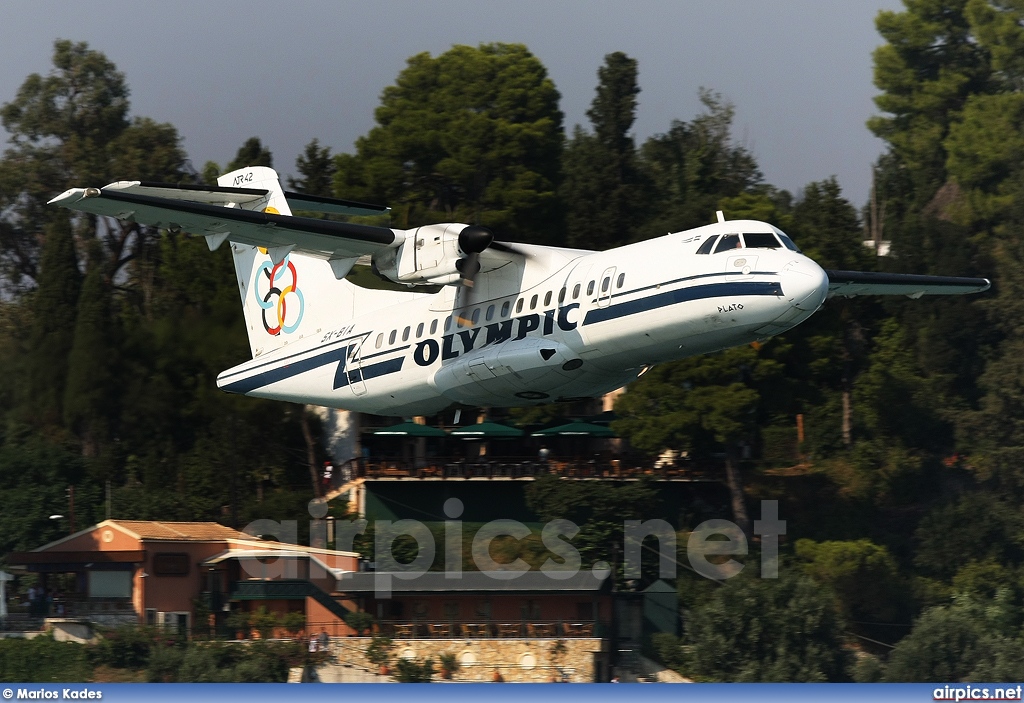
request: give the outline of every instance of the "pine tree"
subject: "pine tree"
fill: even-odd
[[[98,252],[94,252],[89,270],[82,285],[73,342],[68,359],[68,373],[64,399],[64,417],[66,426],[78,436],[81,442],[83,455],[93,457],[98,455],[103,442],[109,438],[110,430],[116,416],[116,393],[114,372],[118,336],[111,313],[111,289],[102,269],[101,259]]]
[[[25,394],[22,399],[24,419],[37,426],[60,426],[63,416],[62,411],[69,356],[73,342],[78,302],[82,283],[69,218],[65,212],[55,214],[47,229],[41,257],[37,291],[32,294],[31,303],[33,318],[25,356],[26,372]]]
[[[577,127],[563,157],[565,176],[562,193],[567,205],[566,225],[568,243],[577,247],[601,250],[628,242],[636,225],[636,217],[640,210],[640,176],[636,163],[636,150],[630,131],[634,121],[639,87],[637,83],[637,62],[620,51],[605,56],[605,65],[598,70],[599,82],[595,98],[587,114],[594,128],[592,135]]]

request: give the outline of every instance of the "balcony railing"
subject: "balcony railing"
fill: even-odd
[[[697,466],[685,461],[672,466],[653,467],[632,465],[620,460],[551,460],[546,462],[524,458],[504,458],[491,461],[461,461],[438,457],[418,462],[395,459],[366,460],[359,459],[348,462],[334,476],[332,485],[339,487],[348,481],[357,478],[485,479],[518,479],[549,475],[582,479],[636,479],[644,476],[656,479],[712,480],[721,473],[715,467]]]
[[[547,638],[551,639],[604,637],[606,629],[604,622],[591,620],[493,620],[465,621],[431,620],[413,622],[406,620],[385,620],[374,624],[374,634],[380,634],[395,639],[483,639],[506,638]]]

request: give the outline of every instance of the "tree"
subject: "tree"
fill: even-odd
[[[779,579],[765,580],[742,574],[716,589],[707,600],[688,613],[684,639],[684,673],[700,681],[756,682],[815,682],[844,680],[847,654],[842,646],[843,621],[835,610],[830,594],[824,593],[808,576],[798,576],[783,572]]]
[[[288,177],[288,183],[289,187],[299,192],[313,195],[328,196],[332,195],[333,179],[336,168],[329,147],[320,147],[318,140],[314,138],[305,148],[303,154],[296,158],[296,170],[301,174],[301,178]]]
[[[259,137],[249,137],[239,149],[233,161],[228,164],[226,171],[228,172],[249,166],[259,166],[272,167],[272,155],[268,148],[264,147]]]
[[[53,219],[48,227],[40,264],[38,287],[31,299],[33,316],[26,349],[22,361],[27,367],[24,379],[24,395],[20,402],[25,411],[24,417],[37,426],[58,426],[62,424],[64,397],[67,380],[67,360],[73,345],[77,306],[81,288],[81,278],[68,215],[62,213]]]
[[[89,49],[88,44],[59,40],[54,43],[53,71],[45,77],[33,73],[22,83],[15,100],[0,107],[0,120],[10,135],[10,144],[0,165],[0,212],[4,213],[4,226],[0,226],[0,259],[7,279],[21,287],[36,277],[38,252],[35,237],[56,214],[45,202],[70,186],[101,186],[116,179],[135,178],[141,180],[178,181],[183,175],[184,158],[175,129],[144,119],[128,120],[129,92],[124,76],[102,53]],[[115,277],[121,266],[138,257],[154,232],[105,217],[106,227],[100,229],[109,257],[108,275]],[[76,231],[84,240],[97,236],[94,216],[75,219]]]
[[[439,221],[461,221],[496,228],[502,238],[557,244],[560,230],[556,190],[560,176],[560,155],[563,138],[559,95],[541,63],[522,45],[497,43],[477,47],[457,46],[435,58],[424,52],[410,58],[393,86],[386,88],[375,114],[377,126],[356,142],[356,153],[338,155],[335,194],[339,197],[393,205],[399,226],[410,227]]]
[[[724,447],[726,456],[726,470],[734,517],[745,533],[750,534],[750,525],[738,463],[740,443],[754,446],[754,434],[759,412],[764,416],[771,416],[773,408],[785,407],[788,390],[781,376],[782,364],[771,356],[771,351],[765,348],[739,347],[714,354],[688,358],[656,366],[643,375],[616,403],[616,412],[621,418],[612,424],[616,432],[629,439],[632,446],[652,454],[671,448],[684,449],[696,454],[708,454],[713,448]]]
[[[899,616],[905,590],[896,561],[885,547],[877,545],[866,539],[850,541],[828,541],[819,543],[802,538],[796,542],[795,553],[804,563],[804,571],[818,582],[826,586],[836,594],[839,611],[849,620],[893,622]]]
[[[96,254],[84,282],[79,300],[73,342],[67,362],[68,376],[63,405],[65,425],[81,439],[83,456],[95,457],[99,454],[101,445],[109,439],[117,416],[115,370],[117,363],[116,352],[119,337],[115,321],[111,313],[111,291],[102,269],[102,259]]]
[[[598,70],[599,82],[597,93],[587,114],[594,129],[592,134],[585,133],[578,126],[566,147],[563,158],[565,177],[562,192],[567,206],[566,227],[568,243],[576,247],[601,250],[628,242],[641,210],[640,176],[636,163],[635,146],[630,132],[635,118],[636,98],[640,91],[637,81],[637,62],[620,51],[605,56],[605,65]]]
[[[641,226],[638,238],[648,238],[713,222],[721,198],[734,197],[757,188],[762,180],[762,175],[753,157],[746,148],[733,142],[731,131],[734,107],[719,94],[706,89],[700,89],[700,100],[707,110],[689,122],[673,121],[668,132],[650,138],[641,146],[639,166],[651,192],[648,204],[651,214]]]
[[[876,18],[877,29],[887,43],[874,51],[874,83],[883,93],[875,98],[876,105],[887,115],[870,118],[868,125],[872,132],[889,143],[894,154],[911,175],[915,202],[922,208],[946,181],[944,141],[952,123],[956,122],[969,95],[987,91],[991,72],[986,52],[974,38],[965,9],[969,0],[906,0],[904,12],[881,11]]]

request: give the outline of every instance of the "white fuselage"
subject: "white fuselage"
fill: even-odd
[[[601,395],[633,380],[649,365],[769,338],[800,323],[816,311],[827,296],[828,278],[818,265],[795,249],[786,237],[766,223],[741,220],[720,223],[598,253],[517,245],[531,255],[484,258],[484,267],[467,305],[467,289],[449,285],[436,294],[389,294],[389,306],[352,316],[340,313],[335,324],[322,326],[316,333],[224,372],[217,381],[223,390],[257,396],[394,416],[431,414],[453,404],[497,407],[517,406]],[[729,249],[698,253],[711,237]],[[729,234],[757,234],[735,243],[755,245],[732,249]]]

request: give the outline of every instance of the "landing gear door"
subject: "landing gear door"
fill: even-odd
[[[611,296],[616,269],[615,267],[610,267],[605,270],[598,282],[598,294],[597,303],[599,308],[607,307],[610,303]]]

